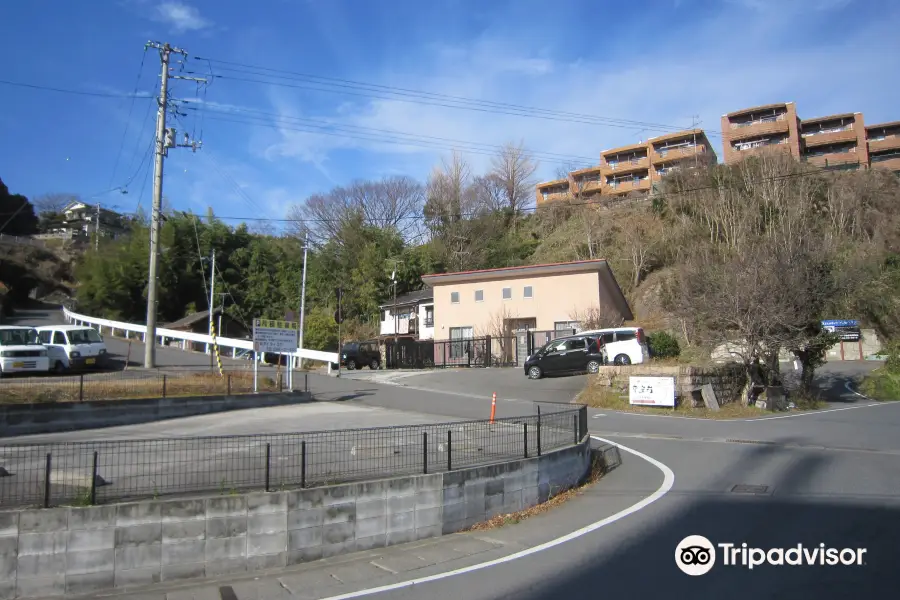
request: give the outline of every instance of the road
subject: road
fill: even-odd
[[[844,384],[870,367],[844,363],[825,366],[818,381],[830,393],[831,403],[821,411],[725,422],[591,410],[591,431],[600,445],[621,444],[621,464],[588,490],[558,508],[518,524],[484,532],[474,532],[311,563],[279,573],[238,575],[216,581],[154,587],[137,595],[123,593],[118,597],[151,600],[218,597],[225,586],[239,598],[300,598],[455,599],[592,597],[596,596],[702,598],[878,598],[895,596],[900,580],[895,558],[900,522],[900,403],[873,403],[851,392]],[[584,379],[578,377],[527,381],[516,369],[395,375],[391,385],[354,375],[348,378],[311,377],[311,385],[326,403],[370,409],[415,410],[422,418],[483,417],[490,411],[490,392],[496,391],[501,414],[522,414],[533,410],[532,399],[570,400]],[[820,546],[867,549],[862,566],[758,566],[754,569],[723,565],[720,554],[710,574],[691,578],[677,569],[674,558],[678,541],[697,533],[716,543],[746,544],[763,549]],[[738,485],[763,486],[745,494],[735,491]]]

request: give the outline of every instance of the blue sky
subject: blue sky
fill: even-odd
[[[889,0],[637,0],[626,2],[507,0],[257,0],[250,2],[231,0],[35,0],[1,3],[7,58],[0,75],[6,81],[113,94],[151,94],[159,73],[159,54],[142,49],[147,40],[167,41],[190,52],[185,69],[219,74],[203,95],[189,82],[174,82],[171,95],[208,108],[202,121],[193,109],[174,126],[203,135],[202,151],[172,150],[166,164],[165,194],[176,208],[202,213],[211,205],[218,215],[281,218],[292,203],[353,179],[405,173],[423,181],[453,144],[436,137],[480,144],[483,151],[513,140],[540,154],[539,178],[552,179],[559,167],[596,160],[601,150],[661,133],[666,127],[689,127],[695,114],[721,156],[720,115],[731,110],[769,102],[794,101],[802,118],[840,112],[864,112],[867,124],[900,119],[900,5]],[[32,197],[51,192],[70,192],[127,211],[150,205],[149,160],[143,161],[153,132],[150,100],[79,96],[0,84],[0,124],[5,142],[0,148],[0,175],[11,191]],[[641,122],[649,125],[598,125],[406,102],[348,88],[310,89],[310,83],[225,70],[227,63],[202,61],[197,57],[469,98]],[[474,173],[488,169],[490,158],[484,153],[468,153]],[[384,130],[415,134],[416,143],[389,143]],[[98,192],[123,185],[129,194]]]

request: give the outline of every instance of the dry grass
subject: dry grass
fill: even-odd
[[[584,403],[591,407],[626,412],[648,414],[678,416],[713,419],[733,419],[758,417],[771,415],[771,412],[751,406],[743,406],[738,403],[731,403],[721,406],[720,411],[712,411],[704,407],[695,408],[685,405],[678,405],[674,409],[657,407],[635,406],[630,404],[627,395],[620,394],[616,389],[602,384],[599,380],[592,380],[578,398],[578,402]],[[805,405],[800,409],[815,406]]]
[[[605,471],[605,466],[600,454],[596,452],[592,455],[591,469],[587,478],[582,484],[552,496],[545,502],[524,510],[512,513],[498,515],[489,520],[475,525],[464,531],[482,531],[494,529],[508,525],[515,524],[532,517],[548,511],[582,494],[586,488],[592,485],[601,479]]]
[[[236,394],[253,393],[253,374],[242,371],[223,374],[206,372],[134,373],[86,374],[82,385],[79,377],[53,377],[3,380],[0,384],[0,403],[40,403],[172,397]],[[279,392],[279,383],[275,378],[259,375],[257,389],[261,392]]]

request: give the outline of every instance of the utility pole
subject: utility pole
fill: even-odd
[[[155,368],[155,365],[159,246],[164,160],[170,147],[192,147],[195,152],[199,145],[196,141],[189,143],[186,135],[185,144],[177,144],[175,140],[175,129],[166,129],[166,117],[168,109],[168,78],[191,80],[201,83],[206,83],[206,79],[169,74],[171,54],[179,54],[186,57],[186,52],[167,43],[147,42],[145,49],[151,47],[159,50],[161,62],[160,91],[158,101],[157,124],[155,138],[155,158],[150,233],[150,253],[148,275],[144,368]]]
[[[214,321],[215,303],[214,299],[215,295],[215,249],[211,249],[211,256],[210,289],[209,308],[209,335],[212,336],[214,331]],[[209,343],[208,346],[210,357],[211,368],[214,367],[214,353],[215,349]],[[215,334],[220,336],[220,331]]]
[[[304,332],[305,310],[305,294],[307,267],[308,241],[308,232],[306,232],[304,238],[303,267],[301,289],[301,299],[299,316],[299,331],[298,344],[301,349],[304,347]],[[298,367],[300,366],[299,362],[303,359],[298,359]]]
[[[99,201],[96,206],[95,225],[95,251],[98,251],[99,247],[100,225],[100,217],[101,207]]]

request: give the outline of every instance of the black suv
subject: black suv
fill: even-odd
[[[341,364],[351,370],[368,366],[373,370],[379,369],[381,362],[381,356],[377,342],[348,342],[343,345],[341,356]]]
[[[587,372],[596,373],[603,362],[600,343],[596,336],[576,335],[556,339],[546,344],[527,359],[524,366],[525,374],[531,379],[538,379],[545,375],[554,374]]]

